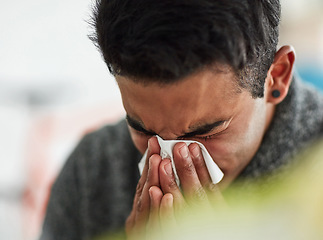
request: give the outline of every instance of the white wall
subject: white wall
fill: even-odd
[[[87,36],[90,30],[85,20],[89,20],[91,2],[87,0],[19,0],[15,1],[2,1],[0,9],[0,165],[0,239],[21,239],[24,234],[21,219],[21,198],[28,179],[26,153],[26,142],[30,133],[29,131],[34,122],[46,115],[63,116],[76,109],[86,108],[91,110],[95,105],[113,104],[116,108],[121,108],[121,103],[119,91],[114,80],[110,75],[100,55]],[[75,134],[59,145],[54,147],[52,152],[59,161],[64,160],[77,141]],[[41,151],[41,149],[34,149],[34,151]]]
[[[101,56],[87,37],[90,30],[86,22],[89,18],[91,2],[87,0],[18,0],[14,1],[2,1],[0,9],[0,159],[1,166],[0,171],[0,217],[0,239],[19,239],[23,236],[19,231],[20,221],[18,212],[20,207],[19,202],[25,182],[28,177],[26,173],[25,142],[29,133],[30,126],[38,116],[60,112],[64,114],[70,112],[74,109],[84,109],[103,104],[121,108],[120,96],[114,79],[110,76]],[[281,44],[293,44],[298,52],[298,62],[309,58],[322,65],[323,48],[321,43],[323,39],[322,15],[322,0],[283,0],[283,19],[281,35]],[[61,161],[68,153],[77,139],[72,139],[53,154],[59,154]]]

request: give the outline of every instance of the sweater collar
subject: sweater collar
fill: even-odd
[[[238,179],[245,178],[249,178],[253,179],[272,174],[282,167],[288,166],[295,154],[300,151],[301,148],[305,147],[315,139],[322,131],[323,107],[323,100],[321,95],[316,91],[305,85],[297,79],[293,78],[288,94],[284,100],[276,107],[275,114],[270,126],[265,134],[261,145],[257,152],[247,167],[243,170]]]

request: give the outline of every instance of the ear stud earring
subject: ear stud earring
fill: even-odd
[[[274,90],[272,91],[272,95],[275,99],[276,98],[280,97],[280,91],[278,90]]]

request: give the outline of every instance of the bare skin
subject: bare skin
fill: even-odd
[[[220,72],[205,70],[190,76],[176,84],[168,85],[149,84],[145,85],[135,82],[128,78],[116,76],[121,93],[125,110],[132,121],[128,121],[132,139],[139,151],[143,153],[148,148],[148,154],[143,173],[138,183],[132,211],[127,220],[126,231],[129,239],[137,238],[142,239],[149,238],[149,229],[162,228],[164,220],[175,222],[177,214],[191,204],[210,202],[214,203],[214,199],[221,200],[221,190],[227,187],[239,174],[251,160],[257,151],[274,115],[275,106],[283,100],[287,94],[291,80],[293,63],[295,58],[294,51],[291,47],[285,46],[278,51],[275,59],[267,75],[265,86],[265,97],[254,99],[248,91],[237,87],[234,74],[227,67]],[[180,139],[197,140],[205,146],[213,159],[224,173],[224,178],[217,186],[213,185],[204,163],[200,149],[197,144],[192,144],[188,147],[183,143],[177,143],[173,150],[176,169],[181,182],[182,191],[177,187],[171,168],[169,159],[162,159],[159,155],[160,149],[156,138],[151,136],[157,134],[164,139]],[[275,99],[271,94],[273,90],[280,90],[281,96]],[[218,122],[207,132],[196,131]]]

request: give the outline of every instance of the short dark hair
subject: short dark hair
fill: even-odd
[[[94,7],[90,23],[94,28],[94,32],[88,36],[99,49],[111,73],[117,75],[132,77],[138,81],[153,81],[163,83],[171,83],[179,80],[206,67],[219,63],[229,65],[237,75],[239,86],[248,89],[254,98],[264,96],[264,84],[267,73],[275,55],[278,41],[280,15],[281,9],[279,0],[144,0],[97,0]]]

